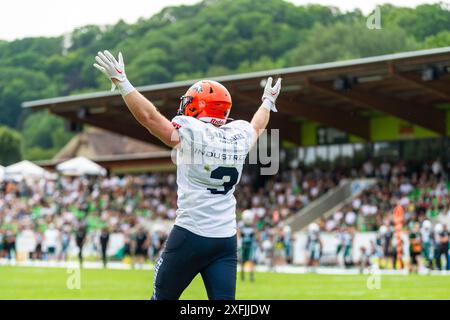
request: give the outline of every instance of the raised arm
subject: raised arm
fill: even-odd
[[[152,103],[135,89],[128,80],[125,73],[125,69],[122,55],[120,52],[118,62],[108,50],[103,52],[99,52],[95,59],[97,62],[94,66],[107,76],[112,82],[112,91],[117,86],[128,108],[138,122],[146,128],[150,133],[158,138],[168,146],[173,147],[178,144],[179,140],[178,133],[169,120],[162,115]]]
[[[276,84],[272,88],[272,84],[273,78],[269,77],[266,83],[262,100],[263,101],[261,105],[252,118],[251,123],[256,133],[255,136],[255,142],[262,133],[265,128],[266,128],[270,118],[270,112],[272,111],[277,112],[275,105],[276,100],[280,92],[281,88],[281,78],[278,78]]]
[[[178,144],[179,140],[178,132],[167,118],[162,115],[152,103],[136,90],[134,90],[123,97],[124,100],[128,108],[138,122],[146,128],[150,133],[158,138],[168,146],[173,147]],[[120,82],[118,85],[120,91]]]

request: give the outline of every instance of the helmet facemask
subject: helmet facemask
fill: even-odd
[[[188,104],[192,103],[193,99],[193,97],[191,96],[182,96],[180,99],[180,103],[179,108],[177,114],[178,115],[184,115],[185,109]]]

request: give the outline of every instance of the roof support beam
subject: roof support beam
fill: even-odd
[[[301,123],[299,122],[293,121],[292,117],[282,113],[278,113],[272,115],[268,124],[267,129],[270,130],[280,130],[280,138],[295,144],[296,145],[301,146]],[[256,110],[250,110],[250,108],[245,108],[245,106],[241,106],[242,109],[238,110],[242,120],[252,121],[251,120]]]
[[[403,81],[425,90],[431,93],[448,101],[450,101],[450,95],[449,90],[445,91],[432,85],[432,82],[426,82],[416,77],[410,75],[402,74],[398,73],[394,66],[390,64],[389,71],[390,75],[395,78],[401,81]]]
[[[316,104],[312,105],[302,102],[296,97],[284,97],[282,94],[277,100],[277,104],[280,105],[278,114],[272,116],[270,122],[279,117],[283,114],[288,116],[286,120],[290,120],[290,116],[298,117],[308,119],[356,136],[368,141],[370,141],[370,123],[369,119],[360,116],[355,113],[342,112],[328,107],[324,107]],[[236,92],[232,95],[239,99],[259,106],[260,102],[260,98],[254,93],[247,93],[245,94]],[[280,128],[284,128],[283,124]]]
[[[401,100],[394,98],[381,97],[367,92],[363,92],[353,89],[342,91],[334,90],[328,85],[310,81],[307,81],[308,86],[317,91],[329,95],[341,98],[359,106],[369,109],[373,109],[399,118],[414,124],[418,125],[441,135],[445,135],[446,133],[445,113],[441,110],[435,109],[434,107],[430,106],[419,105],[418,103]]]
[[[280,130],[280,139],[284,139],[298,146],[302,145],[301,140],[301,123],[292,121],[292,118],[284,115],[281,115],[272,117],[271,118],[268,125],[268,129],[272,130],[276,129]]]
[[[369,119],[360,116],[355,113],[345,112],[338,111],[331,107],[325,107],[314,104],[314,105],[306,103],[297,100],[292,101],[288,99],[280,97],[278,101],[280,111],[289,115],[308,119],[356,136],[368,141],[370,141],[370,123]]]
[[[128,120],[124,119],[124,125],[117,125],[117,122],[111,120],[111,121],[104,117],[97,116],[94,118],[87,117],[82,119],[78,118],[76,114],[70,113],[55,113],[56,115],[61,116],[71,121],[88,124],[97,127],[108,130],[112,132],[117,133],[146,142],[156,145],[162,146],[168,148],[165,144],[155,137],[136,121],[135,123],[127,121]]]

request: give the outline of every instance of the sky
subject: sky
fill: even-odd
[[[133,23],[141,17],[147,18],[158,12],[166,6],[196,3],[200,0],[96,0],[79,0],[75,1],[57,0],[4,0],[0,6],[0,40],[10,40],[33,36],[57,36],[71,31],[75,28],[89,24],[103,25],[116,23],[120,18],[129,23]],[[316,3],[327,5],[337,6],[344,11],[360,8],[366,14],[372,11],[376,5],[388,2],[398,6],[405,6],[412,7],[424,3],[435,3],[439,0],[341,0],[288,0],[296,4]],[[256,5],[261,4],[262,1],[255,0]]]

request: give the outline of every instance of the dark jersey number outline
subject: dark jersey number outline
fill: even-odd
[[[211,173],[210,177],[214,179],[222,180],[226,176],[230,177],[230,181],[224,182],[222,186],[223,186],[224,190],[220,190],[213,188],[206,188],[213,194],[227,194],[233,187],[237,182],[238,181],[239,173],[237,169],[233,167],[219,167],[214,170]]]

